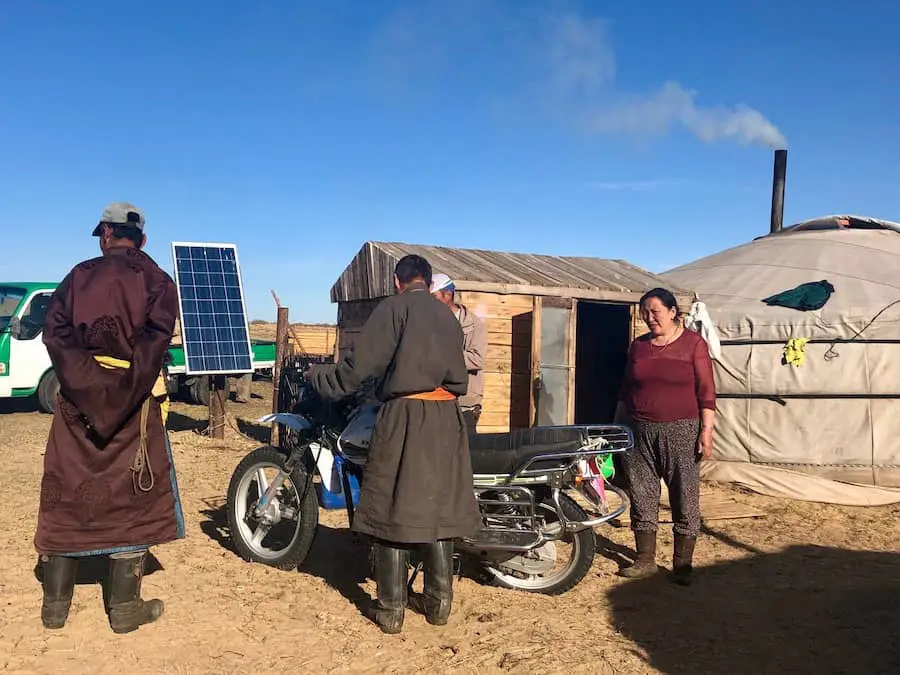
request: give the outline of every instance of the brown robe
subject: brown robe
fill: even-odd
[[[356,339],[353,350],[340,364],[314,367],[309,374],[313,387],[326,398],[339,399],[358,391],[369,377],[379,378],[378,397],[385,402],[378,413],[360,491],[359,504],[353,524],[354,531],[392,542],[421,543],[473,535],[482,523],[473,490],[473,479],[466,428],[457,400],[439,401],[402,398],[406,395],[431,391],[441,386],[458,396],[466,393],[468,376],[464,359],[462,329],[451,311],[428,293],[423,283],[380,302]]]
[[[43,337],[61,388],[46,447],[35,546],[39,553],[63,555],[97,555],[135,550],[184,537],[184,526],[172,459],[158,401],[150,395],[168,349],[178,311],[177,292],[173,281],[152,259],[140,250],[125,247],[112,249],[106,255],[80,263],[67,275],[52,297],[46,316]],[[146,434],[148,458],[153,480],[149,491],[139,487],[131,467],[140,446],[142,403],[150,397]],[[99,365],[94,356],[107,356],[131,362],[128,369],[108,369]],[[142,478],[143,488],[150,486],[149,473]]]

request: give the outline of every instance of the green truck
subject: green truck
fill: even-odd
[[[49,413],[53,412],[59,385],[48,354],[41,338],[44,320],[51,295],[58,286],[58,282],[0,282],[0,398],[20,398],[35,397],[41,409]],[[207,404],[209,400],[209,376],[188,375],[185,366],[185,354],[182,346],[173,344],[169,349],[170,363],[167,367],[169,394],[197,404]],[[276,346],[274,341],[251,340],[253,373],[269,374],[275,363]]]

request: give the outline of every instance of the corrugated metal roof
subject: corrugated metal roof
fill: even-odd
[[[393,267],[399,259],[408,254],[419,254],[430,262],[435,273],[444,273],[451,277],[461,290],[475,290],[488,284],[509,287],[537,287],[551,289],[571,289],[575,298],[579,289],[588,295],[601,292],[640,295],[650,288],[666,285],[662,278],[623,260],[585,257],[555,256],[433,246],[391,242],[367,242],[334,285],[331,294],[333,302],[381,297],[393,293],[392,279]]]

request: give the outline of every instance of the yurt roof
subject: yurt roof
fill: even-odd
[[[681,288],[692,288],[706,305],[723,338],[786,339],[790,337],[837,338],[861,337],[868,338],[900,338],[900,224],[875,218],[837,215],[807,220],[775,233],[670,270],[660,276]],[[836,290],[822,309],[805,312],[793,309],[767,306],[761,299],[802,284],[826,279]]]

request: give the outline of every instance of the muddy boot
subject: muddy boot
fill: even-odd
[[[41,617],[44,627],[48,629],[59,629],[63,628],[67,620],[74,592],[77,569],[77,558],[52,556],[42,556],[42,578],[43,595]]]
[[[656,552],[657,536],[656,532],[635,532],[635,538],[637,554],[636,558],[633,564],[624,568],[620,572],[620,576],[628,578],[641,578],[651,576],[657,573],[658,569],[656,563]]]
[[[452,589],[453,565],[453,540],[440,540],[433,543],[422,546],[423,554],[423,593],[411,601],[415,609],[425,615],[426,620],[429,624],[441,626],[447,624],[450,615],[453,595]]]
[[[403,625],[408,598],[407,593],[409,552],[404,548],[398,548],[385,543],[376,543],[374,547],[375,567],[375,574],[377,589],[377,600],[371,617],[384,633],[393,634],[400,633]]]
[[[154,599],[146,601],[140,598],[143,573],[144,554],[137,556],[120,558],[110,557],[110,571],[108,601],[109,624],[115,633],[125,633],[133,631],[142,625],[155,621],[163,614],[164,606],[161,600]]]
[[[692,560],[697,537],[681,535],[677,533],[674,535],[673,570],[672,581],[680,585],[687,586],[691,584],[692,568]]]

